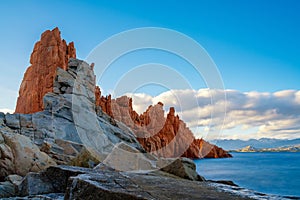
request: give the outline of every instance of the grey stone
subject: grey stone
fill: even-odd
[[[28,173],[24,179],[19,186],[19,190],[18,195],[20,196],[24,196],[42,194],[53,193],[54,190],[55,192],[55,188],[53,186],[53,185],[47,176],[44,176],[44,174],[34,173]]]
[[[20,124],[21,128],[33,128],[32,119],[32,115],[30,114],[19,114]]]
[[[13,164],[5,167],[6,171],[14,172],[20,175],[25,175],[29,172],[36,172],[44,169],[51,165],[57,165],[48,155],[43,152],[41,152],[39,148],[27,137],[13,132],[8,129],[3,133],[3,129],[0,129],[0,133],[4,139],[5,144],[1,144],[1,154],[0,164],[4,163],[8,160],[14,163]],[[12,154],[14,158],[10,158],[11,157]]]
[[[54,92],[60,94],[71,93],[73,90],[74,81],[75,77],[71,74],[64,70],[60,68],[57,68],[57,74],[56,79],[54,83]]]
[[[0,125],[3,125],[4,123],[5,118],[5,114],[2,112],[0,112]]]
[[[73,121],[72,112],[72,101],[73,95],[69,94],[60,94],[60,95],[53,93],[47,93],[44,97],[43,101],[45,109],[46,110],[50,112],[53,117],[57,117],[64,118],[70,121]]]
[[[0,144],[4,144],[4,142],[5,142],[3,137],[1,133],[0,136]],[[1,157],[1,156],[0,155],[0,157]]]
[[[248,199],[242,197],[219,191],[205,182],[190,181],[172,177],[162,172],[141,173],[121,172],[107,170],[104,168],[100,171],[82,174],[74,177],[70,177],[67,189],[65,195],[65,199],[158,199],[162,200],[171,199],[218,199],[222,200],[233,199]]]
[[[20,129],[20,114],[6,114],[5,117],[5,121],[7,126],[13,129]]]
[[[31,173],[26,176],[19,187],[19,195],[30,197],[42,197],[46,199],[46,197],[61,198],[61,194],[65,192],[64,199],[160,199],[164,200],[169,199],[218,199],[222,200],[229,199],[248,199],[242,197],[220,191],[205,182],[191,181],[182,179],[164,172],[159,171],[155,171],[147,173],[118,172],[102,164],[94,170],[80,167],[62,166],[49,167],[49,168],[39,173]]]
[[[3,132],[0,128],[0,180],[3,180],[6,176],[15,172],[14,161],[14,156],[11,148],[6,144],[5,143],[4,137],[2,136]]]
[[[6,198],[16,196],[16,192],[15,187],[11,182],[7,181],[5,182],[0,182],[0,198]]]
[[[7,181],[11,182],[13,185],[18,186],[21,182],[23,179],[23,177],[16,174],[11,174],[13,175],[9,175],[4,179]]]
[[[214,181],[210,180],[210,182],[216,183],[223,184],[231,186],[234,186],[238,187],[239,186],[232,181],[228,180],[222,180]]]
[[[93,71],[93,67],[80,60],[70,58],[68,71],[58,68],[54,84],[54,93],[47,93],[44,97],[44,111],[31,114],[14,114],[2,115],[7,123],[0,127],[0,131],[8,130],[12,138],[15,134],[19,133],[23,136],[17,136],[18,140],[14,141],[18,143],[13,147],[3,145],[0,147],[3,151],[9,147],[11,150],[6,152],[17,152],[18,158],[13,161],[13,164],[23,165],[24,171],[18,168],[17,173],[23,175],[32,169],[28,167],[32,164],[29,160],[33,157],[22,154],[23,149],[21,142],[38,152],[37,155],[41,154],[37,146],[43,151],[41,155],[47,155],[51,157],[56,162],[60,164],[68,164],[75,159],[76,163],[82,163],[86,166],[92,167],[100,161],[104,161],[107,157],[113,151],[114,147],[124,143],[130,147],[133,151],[144,152],[144,150],[135,137],[131,130],[123,124],[117,122],[103,112],[98,116],[96,112],[95,103],[95,76]],[[1,173],[5,175],[16,172],[7,170],[6,168],[13,168],[10,164],[12,158],[7,159],[6,157],[0,160],[3,167]],[[152,161],[147,158],[137,159],[137,165],[148,165],[152,167]],[[91,159],[87,159],[81,156],[83,147],[85,147],[87,153]],[[123,156],[115,151],[112,155],[116,155],[113,161]],[[33,164],[34,171],[38,171],[40,165]],[[28,143],[30,139],[33,143]],[[0,156],[5,156],[2,152]]]
[[[91,171],[89,170],[84,168],[80,168],[68,166],[59,166],[55,167],[50,167],[47,169],[39,173],[28,173],[23,180],[19,186],[19,190],[18,195],[20,196],[37,195],[42,194],[59,193],[63,193],[66,189],[69,177],[78,175],[79,174],[88,173]]]
[[[158,167],[161,167],[161,170],[166,172],[177,176],[182,178],[191,180],[204,181],[205,179],[196,173],[196,166],[194,162],[190,159],[186,158],[180,158],[174,159],[168,158],[170,159],[165,159],[161,158],[158,162]]]
[[[20,134],[28,137],[32,140],[34,141],[35,133],[35,129],[31,128],[23,128],[20,130]]]
[[[114,174],[113,177],[107,175],[103,173],[103,174],[98,173],[98,174],[89,175],[85,174],[70,178],[70,183],[65,195],[65,199],[111,199],[118,200],[153,199],[147,192],[140,189],[131,180],[124,177],[119,176],[118,174]]]
[[[50,194],[34,195],[23,197],[17,197],[1,198],[4,200],[64,200],[64,194],[62,193],[50,193]]]
[[[142,153],[135,148],[125,143],[120,143],[116,145],[112,151],[106,158],[106,159],[102,162],[108,166],[113,168],[119,171],[131,171],[152,170],[156,169],[156,160],[152,160],[150,159]]]

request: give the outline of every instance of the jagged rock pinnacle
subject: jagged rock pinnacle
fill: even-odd
[[[43,98],[46,93],[53,91],[53,85],[57,67],[59,67],[65,70],[67,69],[68,63],[69,58],[76,58],[76,51],[73,42],[67,44],[65,40],[61,39],[60,32],[58,28],[54,28],[52,31],[48,30],[43,33],[40,40],[35,45],[32,53],[30,59],[30,64],[31,64],[25,73],[22,83],[19,90],[19,95],[15,112],[20,113],[26,114],[38,112],[43,110]]]

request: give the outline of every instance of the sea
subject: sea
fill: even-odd
[[[225,190],[231,190],[235,193],[250,193],[248,196],[257,197],[257,199],[300,199],[300,152],[259,152],[247,153],[237,152],[232,154],[234,158],[210,159],[200,159],[194,160],[197,167],[197,172],[208,180],[231,180],[241,188],[240,190],[234,187],[228,187],[220,185]]]

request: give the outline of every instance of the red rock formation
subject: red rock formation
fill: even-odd
[[[175,113],[175,109],[171,107],[166,119],[164,116],[163,104],[159,103],[154,106],[149,106],[147,110],[140,115],[132,109],[132,99],[127,97],[122,97],[112,100],[110,95],[105,97],[101,95],[100,87],[95,87],[95,105],[100,107],[106,113],[112,117],[124,123],[134,131],[139,141],[146,150],[159,156],[170,157],[174,157],[183,156],[191,158],[198,158],[207,157],[211,158],[226,157],[231,155],[222,149],[210,144],[202,139],[195,139],[192,133],[183,121]],[[65,40],[61,39],[59,30],[56,28],[51,31],[47,31],[42,34],[41,40],[36,43],[30,59],[31,66],[27,70],[25,74],[19,91],[19,95],[15,112],[27,114],[37,112],[43,110],[43,98],[46,93],[53,92],[53,84],[56,73],[57,67],[67,70],[68,58],[76,58],[76,52],[73,41],[67,45]]]
[[[231,155],[227,152],[220,148],[207,142],[202,139],[195,139],[194,135],[182,120],[180,120],[179,116],[175,114],[175,109],[171,107],[166,119],[164,116],[163,104],[159,103],[154,106],[149,106],[147,110],[143,114],[139,115],[132,109],[132,99],[125,96],[111,100],[112,112],[115,119],[122,122],[132,129],[136,135],[138,140],[146,150],[158,156],[167,157],[178,157],[180,156],[192,158],[216,158],[231,157]]]
[[[57,67],[67,70],[68,58],[76,58],[76,51],[74,47],[74,43],[72,42],[67,45],[65,40],[61,40],[60,32],[58,28],[51,30],[53,31],[48,30],[43,33],[40,40],[35,44],[34,49],[31,55],[30,61],[31,65],[27,70],[25,74],[19,91],[19,95],[15,112],[18,113],[22,113],[26,114],[41,111],[43,110],[43,98],[46,93],[53,91],[53,82],[55,75]]]
[[[107,113],[109,116],[113,117],[111,106],[111,95],[105,96],[107,97],[101,96],[101,92],[99,87],[97,86],[96,85],[95,92],[95,104],[96,106],[100,106],[103,112]]]

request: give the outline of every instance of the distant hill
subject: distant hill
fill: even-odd
[[[219,146],[226,150],[236,150],[241,149],[245,147],[250,146],[258,149],[267,148],[276,148],[289,146],[298,145],[300,144],[300,138],[291,140],[285,140],[266,138],[262,138],[257,140],[256,139],[252,139],[244,141],[245,140],[230,140],[232,139],[226,140],[214,140],[210,141],[210,142]]]
[[[262,148],[258,149],[254,147],[250,146],[247,146],[241,149],[235,150],[232,151],[237,152],[300,152],[300,146],[299,144],[297,145],[285,146],[281,147],[271,148]]]
[[[260,149],[257,149],[251,146],[247,146],[241,149],[235,150],[237,152],[256,152]]]

